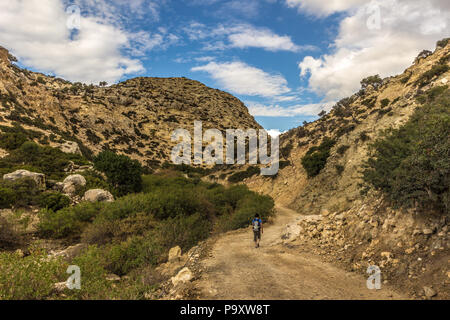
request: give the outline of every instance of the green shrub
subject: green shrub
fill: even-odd
[[[8,132],[0,135],[0,148],[2,148],[8,150],[14,150],[18,148],[29,139],[27,137],[24,133],[20,132]]]
[[[107,262],[107,258],[105,250],[95,246],[91,246],[82,253],[71,261],[71,264],[80,267],[81,273],[81,290],[64,290],[69,299],[88,300],[104,300],[119,299],[126,295],[129,288],[123,285],[123,283],[114,284],[112,281],[108,281],[106,278],[110,271],[106,269]]]
[[[432,79],[441,75],[445,73],[450,70],[450,67],[446,64],[440,64],[438,63],[433,66],[430,70],[422,74],[417,81],[417,84],[421,87],[422,87],[429,83]]]
[[[70,204],[70,199],[69,197],[58,192],[52,192],[50,193],[45,193],[41,194],[39,201],[39,205],[42,207],[55,212],[59,210],[69,206]]]
[[[102,203],[92,203],[84,202],[75,206],[64,208],[56,212],[46,209],[41,210],[40,214],[40,221],[38,225],[38,230],[41,237],[48,238],[54,238],[75,237],[79,236],[88,223],[92,221],[95,216],[99,213],[104,204]]]
[[[370,76],[361,80],[361,86],[363,90],[367,88],[370,85],[372,85],[375,89],[379,87],[382,83],[382,80],[379,75],[373,75],[375,76]]]
[[[362,131],[359,135],[359,140],[363,142],[365,142],[369,140],[370,140],[370,136],[368,135],[366,131]]]
[[[155,237],[163,248],[165,248],[167,251],[178,244],[184,251],[186,251],[195,245],[200,241],[209,237],[212,228],[212,224],[204,214],[196,213],[190,216],[179,216],[167,219],[157,226],[155,230]]]
[[[331,148],[335,145],[335,141],[329,138],[325,138],[319,146],[310,148],[306,154],[302,159],[301,163],[306,171],[309,178],[316,177],[325,166],[327,162],[328,157],[330,156],[330,152]]]
[[[102,151],[94,160],[94,165],[97,170],[104,172],[108,179],[108,183],[112,185],[116,191],[117,195],[120,196],[135,192],[140,192],[142,189],[142,172],[143,170],[141,164],[136,160],[131,160],[128,156],[118,155],[110,151]]]
[[[259,167],[255,166],[250,166],[244,171],[240,171],[235,173],[228,177],[228,181],[233,183],[237,183],[242,181],[247,178],[249,178],[255,175],[260,173],[260,171]]]
[[[106,268],[111,272],[118,275],[124,275],[137,268],[149,265],[156,265],[160,261],[162,253],[161,247],[152,239],[148,237],[135,236],[122,243],[110,246],[107,250],[106,256],[107,258],[107,264]]]
[[[0,249],[13,249],[22,244],[22,238],[20,234],[17,229],[13,226],[13,224],[4,217],[0,217]]]
[[[53,288],[53,284],[66,280],[64,275],[66,266],[59,259],[49,259],[47,255],[44,251],[33,251],[30,255],[23,258],[16,253],[0,252],[0,300],[40,300],[48,298],[52,295]]]
[[[450,40],[450,38],[444,38],[444,39],[437,41],[437,42],[436,46],[439,47],[445,47],[448,43]]]
[[[10,188],[0,187],[0,209],[9,208],[14,204],[16,199],[16,195],[14,191]]]
[[[381,105],[382,109],[383,108],[389,105],[390,104],[390,100],[386,98],[387,99],[384,99],[380,101]]]
[[[339,148],[338,146],[337,153],[342,156],[343,155],[347,152],[346,151],[351,147],[347,145],[341,145]]]
[[[450,93],[448,89],[437,96],[433,94],[434,99],[416,110],[408,122],[400,128],[387,131],[371,145],[371,152],[363,174],[363,179],[374,188],[382,191],[397,205],[407,207],[433,208],[442,212],[449,212],[450,208],[449,197],[450,177],[450,142],[448,138],[450,134]]]
[[[18,207],[26,207],[26,206],[38,204],[40,192],[34,180],[29,178],[24,178],[14,181],[4,180],[0,180],[0,208],[10,208],[11,206]]]
[[[336,171],[338,175],[341,175],[345,169],[345,167],[341,165],[335,165]]]

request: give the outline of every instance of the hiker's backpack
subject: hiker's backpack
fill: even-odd
[[[261,222],[260,224],[260,219],[254,219],[252,223],[253,225],[253,231],[258,231],[260,230]]]

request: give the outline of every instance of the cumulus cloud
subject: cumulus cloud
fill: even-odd
[[[0,44],[11,50],[21,61],[24,65],[74,81],[96,83],[100,81],[115,82],[125,75],[144,71],[143,65],[134,55],[142,55],[146,51],[162,45],[170,35],[158,34],[150,35],[142,32],[130,33],[120,27],[120,21],[112,21],[111,4],[103,1],[86,0],[78,1],[82,7],[80,19],[80,28],[75,33],[67,27],[67,22],[72,16],[66,13],[66,2],[58,0],[29,0],[25,1],[0,1]],[[138,10],[144,1],[135,0],[122,5],[129,6],[130,10]],[[104,17],[93,15],[100,12]],[[100,10],[98,6],[104,6],[104,11]],[[122,1],[116,0],[117,4]]]
[[[184,29],[188,36],[192,40],[209,40],[204,47],[205,50],[222,50],[230,48],[261,48],[268,51],[285,51],[298,52],[304,50],[314,51],[317,47],[310,45],[301,46],[294,43],[290,36],[284,35],[279,35],[267,28],[260,28],[247,24],[225,25],[220,25],[214,28],[210,28],[203,24],[197,22],[193,22]]]
[[[420,51],[424,49],[433,49],[437,40],[448,36],[450,13],[448,1],[432,0],[379,0],[364,4],[353,11],[340,23],[339,32],[333,44],[331,53],[317,58],[310,56],[305,57],[299,64],[301,76],[310,75],[309,86],[316,94],[324,95],[327,100],[335,100],[350,95],[359,89],[359,83],[362,78],[376,74],[385,77],[400,73],[411,64]],[[310,1],[299,1],[301,9],[306,7]],[[316,5],[325,7],[325,1],[318,1]],[[344,1],[349,6],[357,3],[354,1]]]
[[[250,114],[254,116],[267,117],[284,117],[307,116],[316,116],[323,110],[330,111],[335,102],[330,102],[314,104],[298,105],[287,107],[283,107],[279,105],[265,105],[260,103],[252,102],[247,102]]]
[[[236,94],[269,97],[275,96],[290,92],[290,90],[287,85],[287,81],[282,75],[276,74],[270,74],[262,70],[238,61],[236,62],[221,63],[211,62],[206,65],[192,68],[191,71],[202,71],[206,72],[221,85],[221,87]]]

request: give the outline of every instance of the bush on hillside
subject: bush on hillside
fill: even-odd
[[[28,256],[22,257],[15,253],[7,252],[0,252],[0,300],[42,300],[50,297],[54,289],[54,284],[63,281],[68,278],[64,271],[66,267],[59,259],[49,259],[47,254],[43,251],[34,251]]]
[[[83,156],[75,154],[67,154],[58,149],[47,146],[42,147],[35,143],[30,141],[27,141],[18,148],[10,152],[10,154],[4,158],[0,159],[0,174],[12,172],[18,169],[25,169],[36,172],[44,173],[48,179],[57,180],[61,180],[67,173],[63,170],[68,167],[71,161],[79,165],[85,165],[89,163]]]
[[[118,155],[110,151],[102,151],[94,160],[94,165],[97,170],[104,172],[107,177],[108,181],[114,188],[118,196],[122,196],[131,193],[141,192],[142,188],[142,174],[143,170],[141,165],[137,160],[133,160],[124,155]]]
[[[12,249],[22,244],[22,238],[18,231],[13,225],[13,224],[4,217],[0,217],[0,249]]]
[[[36,185],[35,181],[29,178],[25,178],[14,181],[4,180],[0,180],[0,208],[23,207],[38,204],[39,198],[41,192]]]
[[[70,204],[70,198],[67,196],[58,192],[51,192],[49,193],[45,193],[41,194],[39,201],[39,205],[43,208],[54,211],[55,212],[69,206]]]
[[[244,171],[239,171],[233,174],[228,177],[228,181],[233,183],[237,183],[242,181],[247,178],[249,178],[260,173],[260,171],[259,167],[255,166],[250,166]]]
[[[434,208],[442,212],[450,212],[450,139],[450,89],[430,96],[431,100],[421,107],[417,109],[408,122],[400,128],[387,131],[372,144],[370,156],[367,162],[363,175],[364,180],[376,189],[383,191],[395,204],[405,207]]]
[[[335,145],[335,141],[329,138],[325,138],[319,146],[310,148],[306,154],[301,161],[302,165],[306,171],[309,178],[316,177],[325,166],[327,162],[328,157],[330,156],[330,152],[331,148]]]

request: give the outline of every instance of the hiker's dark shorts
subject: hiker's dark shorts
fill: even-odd
[[[254,240],[256,243],[256,241],[261,239],[261,230],[257,231],[253,231],[254,233]]]

